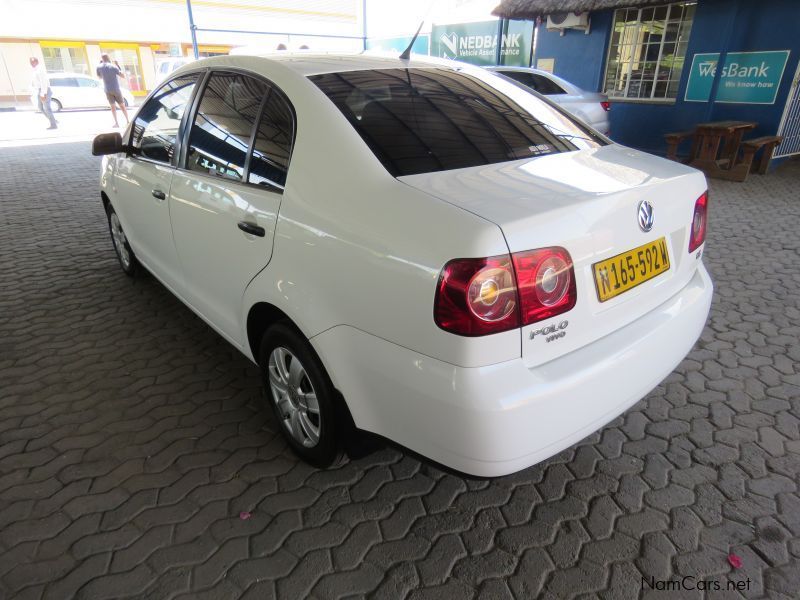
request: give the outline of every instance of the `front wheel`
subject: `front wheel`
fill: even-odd
[[[117,214],[112,206],[108,204],[107,209],[108,223],[113,245],[121,267],[125,274],[132,277],[138,272],[139,266],[138,260],[130,246]]]
[[[266,393],[281,430],[296,454],[312,465],[323,468],[341,462],[344,455],[336,403],[336,393],[332,383],[319,359],[307,340],[295,329],[282,323],[269,327],[262,340],[259,355]]]
[[[57,99],[51,98],[51,108],[53,112],[61,112],[63,107],[61,102]]]

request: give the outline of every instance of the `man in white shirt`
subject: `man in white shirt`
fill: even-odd
[[[49,78],[43,64],[42,66],[36,57],[31,57],[30,62],[33,72],[31,87],[33,92],[37,97],[39,110],[50,120],[50,127],[47,129],[57,129],[57,123],[53,115],[50,104],[52,93],[49,82]]]

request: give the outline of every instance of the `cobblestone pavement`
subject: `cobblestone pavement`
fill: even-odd
[[[680,597],[732,598],[727,582],[750,582],[744,597],[798,598],[800,587],[800,268],[800,161],[744,184],[712,182],[710,241],[706,254],[717,288],[709,324],[692,354],[644,400],[602,430],[546,462],[515,475],[494,480],[471,480],[445,471],[388,446],[329,472],[318,471],[294,459],[262,405],[258,371],[150,277],[128,280],[116,265],[98,195],[98,160],[90,157],[88,143],[0,149],[0,595],[9,598],[300,598],[371,594],[378,598],[635,597],[649,593],[642,580],[692,584],[708,580],[711,591],[685,590]],[[734,570],[727,559],[732,550],[743,564]]]

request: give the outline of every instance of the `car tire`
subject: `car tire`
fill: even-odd
[[[133,277],[137,274],[140,268],[139,262],[129,244],[117,214],[109,203],[106,210],[108,219],[109,229],[111,236],[113,245],[121,268],[126,275]]]
[[[130,106],[129,103],[126,98],[123,97],[123,104],[127,109]]]
[[[344,459],[343,432],[343,421],[339,412],[337,392],[315,351],[304,336],[287,322],[281,322],[270,327],[264,335],[260,346],[259,359],[264,381],[265,394],[276,418],[278,426],[294,452],[305,461],[317,467],[324,468],[341,463]]]
[[[57,99],[51,98],[51,105],[53,112],[61,112],[63,108],[62,103]]]

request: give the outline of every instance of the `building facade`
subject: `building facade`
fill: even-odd
[[[31,71],[28,58],[37,56],[50,72],[71,72],[93,74],[102,54],[108,54],[122,66],[126,85],[134,95],[144,96],[160,80],[159,65],[171,59],[193,56],[192,39],[186,0],[116,0],[109,2],[85,0],[0,0],[0,103],[9,104],[27,102],[30,95]],[[228,53],[233,46],[259,45],[262,49],[275,50],[281,44],[289,50],[304,47],[328,50],[361,49],[363,45],[363,2],[358,0],[192,0],[191,7],[197,35],[200,57]]]
[[[784,139],[775,156],[784,157],[800,153],[800,70],[800,2],[793,0],[697,0],[590,12],[588,30],[547,28],[547,18],[538,27],[535,63],[551,67],[554,73],[586,89],[607,92],[611,100],[611,135],[617,142],[657,153],[665,152],[664,133],[691,129],[696,123],[725,120],[745,120],[759,123],[752,136],[782,134]]]

